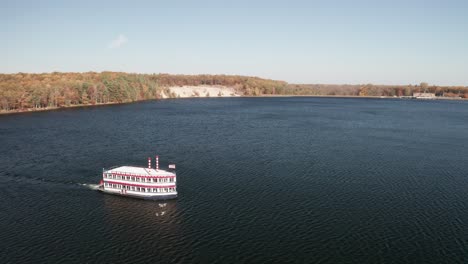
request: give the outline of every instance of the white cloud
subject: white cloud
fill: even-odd
[[[122,46],[126,43],[128,42],[128,40],[126,36],[122,34],[119,35],[119,36],[110,43],[109,48],[118,48]]]

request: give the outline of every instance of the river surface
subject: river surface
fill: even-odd
[[[314,98],[295,98],[234,98],[180,99],[0,116],[0,255],[3,263],[147,263],[465,263],[468,259],[468,101],[440,101]],[[163,202],[147,201],[102,194],[92,190],[100,180],[102,168],[118,165],[146,166],[148,157],[159,153],[161,168],[172,162],[177,165],[179,199]]]

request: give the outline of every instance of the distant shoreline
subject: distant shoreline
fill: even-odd
[[[426,99],[404,98],[388,96],[357,96],[335,95],[273,95],[269,95],[249,96],[238,95],[232,96],[191,96],[179,97],[173,98],[167,97],[156,99],[141,100],[130,102],[112,102],[106,103],[88,104],[74,105],[58,107],[34,108],[30,108],[19,110],[4,111],[0,111],[0,115],[8,115],[25,113],[29,113],[51,111],[65,109],[75,108],[94,107],[114,105],[130,104],[143,102],[146,101],[154,101],[172,99],[202,98],[273,98],[271,97],[278,98],[303,97],[326,98],[349,98],[360,99],[358,98],[367,99],[392,99],[409,100],[428,101],[447,100],[464,101],[468,101],[468,98],[452,98],[448,97],[431,99]]]
[[[386,99],[391,98],[405,98],[409,99],[415,95],[421,99],[444,99],[461,100],[457,97],[468,98],[468,86],[436,86],[423,82],[419,85],[330,84],[290,84],[284,81],[264,79],[257,77],[234,75],[216,75],[202,74],[196,75],[146,74],[115,72],[71,72],[65,73],[53,72],[36,74],[25,73],[7,74],[0,74],[0,114],[9,114],[31,112],[47,111],[68,108],[107,105],[136,102],[150,100],[172,98],[255,97],[283,97],[368,98]],[[443,96],[451,98],[433,98],[436,96]]]
[[[104,103],[94,104],[71,105],[69,106],[55,107],[35,108],[30,108],[17,110],[5,111],[0,111],[0,115],[18,114],[23,113],[28,113],[41,112],[57,110],[64,109],[76,108],[91,107],[103,106],[112,105],[126,104],[130,103],[134,103],[143,102],[141,101],[137,101],[133,102],[125,102],[121,103],[115,102]]]

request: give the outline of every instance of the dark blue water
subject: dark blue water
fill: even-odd
[[[468,102],[321,98],[218,98],[214,99],[183,99],[4,116],[0,116],[0,255],[3,263],[88,262],[115,263],[132,262],[273,263],[467,263],[468,252]],[[165,202],[144,201],[101,194],[87,185],[99,183],[102,168],[117,165],[146,165],[146,158],[159,153],[162,166],[171,162],[177,163],[179,199]]]

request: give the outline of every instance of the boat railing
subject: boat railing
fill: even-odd
[[[167,178],[176,177],[175,173],[172,173],[175,175],[146,175],[133,173],[127,172],[112,172],[109,174],[118,175],[116,176],[139,177],[145,177],[143,178],[150,177],[158,177]],[[102,171],[105,172],[107,171]],[[109,170],[111,170],[110,168]]]

